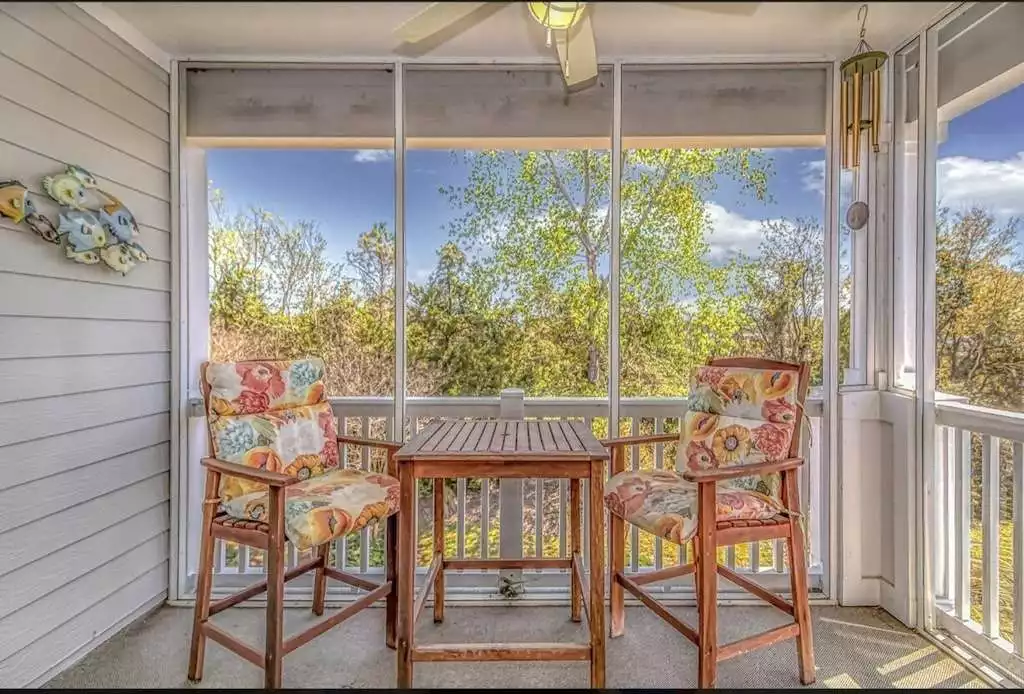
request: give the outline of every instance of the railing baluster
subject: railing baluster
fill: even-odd
[[[635,525],[629,523],[631,544],[630,551],[630,566],[632,573],[637,573],[639,569],[639,557],[640,553],[639,542],[639,528]],[[632,446],[631,455],[631,470],[635,472],[640,470],[641,445]],[[633,436],[638,436],[640,433],[640,417],[635,415],[632,419],[631,431]]]
[[[481,492],[481,523],[480,548],[481,558],[489,558],[490,505],[490,486],[489,479],[482,479]]]
[[[945,539],[942,533],[943,529],[939,523],[943,519],[948,517],[945,505],[946,496],[945,491],[946,472],[948,464],[949,452],[943,445],[946,439],[946,428],[936,424],[935,431],[935,465],[936,469],[934,495],[934,518],[938,521],[935,526],[936,538],[933,544],[933,574],[934,578],[933,589],[936,597],[947,595],[945,582],[946,574]]]
[[[982,439],[983,458],[982,467],[982,617],[983,632],[990,637],[997,637],[999,633],[999,453],[1000,442],[998,438],[983,434]]]
[[[544,506],[543,508],[544,490],[544,481],[541,479],[535,479],[535,535],[536,557],[544,557],[543,546]]]
[[[657,570],[663,568],[663,543],[661,537],[656,537],[654,551],[654,569]],[[659,443],[655,445],[655,469],[660,470],[664,469],[664,445]],[[655,434],[660,434],[664,432],[664,419],[661,417],[655,417]]]
[[[1019,657],[1024,657],[1024,507],[1024,448],[1024,443],[1017,442],[1013,443],[1013,539],[1014,611],[1013,634],[1014,653]]]
[[[226,568],[226,549],[224,540],[217,539],[215,540],[214,557],[214,574],[224,573]]]
[[[457,503],[458,507],[457,516],[457,544],[456,551],[458,559],[465,558],[465,549],[466,539],[465,526],[466,508],[467,510],[466,497],[467,481],[464,477],[457,480]]]
[[[946,426],[944,430],[944,440],[943,447],[945,452],[944,505],[947,514],[942,518],[945,548],[945,575],[944,582],[945,590],[944,597],[952,601],[955,597],[956,573],[955,557],[956,553],[956,533],[950,521],[956,511],[956,488],[957,466],[955,428]]]
[[[955,432],[955,450],[957,474],[956,483],[957,511],[954,515],[956,527],[956,593],[955,608],[957,616],[962,620],[970,620],[970,545],[971,499],[970,495],[971,473],[971,433],[958,428]]]

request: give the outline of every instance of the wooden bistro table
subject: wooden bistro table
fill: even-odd
[[[590,681],[593,688],[605,687],[604,600],[604,534],[603,509],[604,467],[609,453],[582,422],[501,420],[442,420],[431,423],[397,452],[400,495],[398,543],[398,606],[397,683],[400,688],[412,687],[414,662],[547,661],[590,661]],[[417,619],[432,589],[434,596],[434,622],[444,621],[444,573],[446,569],[537,569],[541,568],[570,569],[571,619],[579,622],[581,608],[586,612],[590,634],[589,643],[537,643],[443,644],[415,645],[413,636]],[[568,558],[446,559],[444,553],[443,480],[447,478],[566,478],[570,480],[570,549]],[[418,479],[434,479],[434,556],[420,594],[414,600],[416,560],[416,488]],[[583,573],[580,492],[583,479],[589,479],[590,559],[589,578]]]

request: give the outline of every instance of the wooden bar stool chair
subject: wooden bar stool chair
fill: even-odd
[[[393,456],[400,444],[338,436],[331,407],[324,394],[324,363],[317,358],[287,362],[259,361],[202,364],[201,377],[212,457],[201,460],[207,471],[195,610],[188,675],[193,682],[202,678],[206,639],[211,639],[264,670],[266,688],[280,688],[282,680],[282,657],[379,600],[386,599],[386,643],[394,649],[397,613],[395,522],[399,498]],[[315,571],[312,612],[323,615],[328,576],[368,592],[350,605],[286,641],[283,634],[284,583],[310,571]],[[380,585],[328,566],[329,549],[333,540],[387,519],[386,578]],[[264,550],[266,580],[210,604],[215,539]],[[267,591],[266,642],[263,654],[210,622],[209,617]],[[381,447],[387,451],[389,475],[339,466],[341,444]],[[289,540],[300,550],[316,549],[314,556],[285,572],[285,550]]]
[[[712,360],[694,373],[681,433],[621,438],[605,442],[611,449],[612,478],[607,482],[605,501],[610,513],[610,630],[612,638],[624,633],[624,591],[628,591],[698,647],[698,687],[714,687],[718,662],[794,637],[796,641],[801,683],[810,684],[816,681],[807,586],[804,532],[801,522],[797,479],[803,407],[809,380],[808,366],[750,358]],[[717,642],[717,579],[719,575],[795,618],[792,623],[721,646]],[[791,580],[792,604],[717,562],[717,547],[770,539],[785,539]],[[625,522],[680,545],[681,553],[693,541],[695,563],[637,575],[625,575]],[[694,572],[699,624],[696,630],[670,613],[641,586]],[[626,446],[669,442],[679,440],[676,471],[624,471]]]

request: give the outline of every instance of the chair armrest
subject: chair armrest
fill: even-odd
[[[600,443],[606,447],[611,448],[616,446],[629,445],[659,443],[665,443],[679,441],[679,433],[669,433],[667,434],[661,434],[634,436],[600,440]]]
[[[801,458],[791,458],[780,461],[775,461],[745,465],[738,465],[725,468],[719,468],[704,470],[692,470],[688,469],[683,472],[684,479],[691,482],[714,482],[754,475],[759,475],[797,468],[805,461]]]
[[[301,481],[298,477],[233,463],[214,458],[203,458],[201,462],[203,466],[226,475],[245,479],[253,482],[266,484],[273,487],[286,487]]]
[[[371,447],[382,448],[392,453],[398,451],[404,444],[400,442],[386,440],[361,438],[345,435],[338,435],[337,438],[338,443],[342,444],[366,446]]]

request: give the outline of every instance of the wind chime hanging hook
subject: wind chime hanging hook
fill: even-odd
[[[865,3],[858,10],[857,18],[860,22],[859,41],[853,54],[839,66],[842,78],[840,97],[840,109],[842,116],[842,168],[857,168],[860,162],[861,148],[861,129],[868,129],[870,147],[873,152],[879,152],[879,132],[881,116],[881,90],[882,68],[887,58],[886,52],[873,50],[865,38],[869,6]]]

